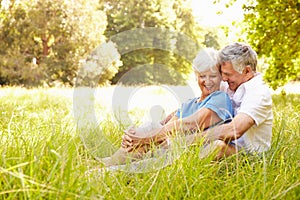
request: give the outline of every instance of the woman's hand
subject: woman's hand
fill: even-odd
[[[123,132],[125,132],[125,134],[130,134],[135,135],[136,133],[137,132],[135,127],[131,127]]]
[[[123,137],[122,136],[122,141],[121,146],[126,149],[132,147],[139,145],[143,145],[140,143],[136,141],[142,140],[140,141],[141,143],[143,139],[147,137],[147,132],[142,132],[138,131],[135,127],[131,127],[123,132],[125,132],[125,133]]]
[[[131,141],[132,142],[131,138],[127,135],[126,134],[123,136],[122,137],[121,147],[125,149],[130,148],[132,145]]]
[[[131,133],[127,133],[123,136],[122,140],[123,139],[121,144],[123,148],[124,148],[129,152],[134,151],[140,148],[145,146],[149,146],[152,141],[152,138],[150,137],[143,137],[135,135],[129,134]]]
[[[161,128],[160,128],[153,130],[149,132],[142,132],[134,128],[131,128],[125,131],[125,135],[122,137],[122,141],[121,145],[127,152],[136,151],[140,151],[140,149],[150,149],[148,148],[152,145],[150,144],[153,143],[156,145],[158,145],[165,141],[166,137],[165,134],[161,135],[159,135],[159,132],[163,129]]]

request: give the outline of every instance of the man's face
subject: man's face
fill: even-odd
[[[239,72],[235,71],[231,62],[226,62],[221,65],[221,70],[222,80],[227,82],[229,86],[229,89],[233,91],[236,91],[239,86],[243,83],[245,82],[245,75],[244,73],[240,74]]]

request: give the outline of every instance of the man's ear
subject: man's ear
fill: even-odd
[[[247,65],[244,69],[243,72],[245,74],[245,78],[247,82],[248,81],[254,77],[254,72],[251,67],[252,66]]]

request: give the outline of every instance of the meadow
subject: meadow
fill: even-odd
[[[43,88],[37,89],[13,88],[0,88],[0,199],[271,199],[300,199],[300,94],[273,94],[273,137],[271,149],[261,156],[239,154],[216,162],[210,157],[199,159],[199,147],[195,146],[185,150],[179,159],[174,161],[172,165],[156,170],[144,173],[130,173],[122,171],[103,171],[87,175],[87,171],[101,165],[87,150],[76,130],[73,114],[73,89],[47,89]],[[109,133],[108,137],[116,147],[120,143],[122,131],[128,124],[119,125],[113,122],[106,105],[109,100],[109,94],[106,99],[97,101],[95,108],[101,121],[101,128]],[[132,110],[133,121],[138,121],[144,113],[139,110]],[[164,93],[158,90],[157,94]],[[176,104],[172,105],[171,111]],[[112,92],[107,90],[101,92]]]

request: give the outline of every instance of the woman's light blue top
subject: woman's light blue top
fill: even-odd
[[[229,97],[226,93],[219,91],[217,91],[211,94],[202,101],[198,102],[196,101],[200,98],[199,97],[192,99],[189,100],[181,105],[181,108],[177,111],[175,115],[179,118],[184,118],[189,116],[193,114],[202,108],[207,108],[213,111],[224,121],[233,118],[233,112],[234,114],[232,103]]]

